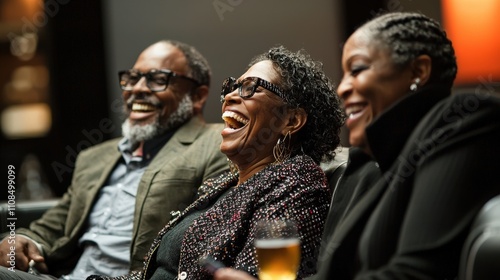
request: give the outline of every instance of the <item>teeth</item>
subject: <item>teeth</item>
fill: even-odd
[[[234,128],[239,128],[245,125],[249,122],[249,120],[231,111],[225,111],[222,116],[222,119],[228,123],[229,127]]]
[[[246,124],[249,122],[248,120],[231,111],[225,111],[222,116],[222,119],[226,120],[226,118],[230,118],[234,119],[239,122],[245,125]]]
[[[351,117],[356,113],[362,110],[363,110],[364,106],[360,105],[352,105],[345,109],[346,115],[349,115],[347,116]]]
[[[152,111],[156,109],[153,105],[140,103],[133,103],[132,106],[132,110],[135,111]]]

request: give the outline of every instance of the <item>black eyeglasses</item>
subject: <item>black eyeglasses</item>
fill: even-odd
[[[158,92],[166,90],[169,84],[170,78],[175,77],[185,79],[193,82],[197,86],[201,84],[199,82],[189,77],[179,74],[177,74],[170,70],[166,69],[162,69],[158,70],[152,70],[146,73],[141,72],[136,70],[127,70],[119,71],[119,80],[120,86],[122,90],[128,91],[132,90],[135,85],[140,81],[142,77],[146,77],[146,84],[149,89],[154,92]]]
[[[248,99],[252,97],[255,93],[257,87],[261,86],[266,89],[274,93],[284,100],[286,101],[285,95],[283,90],[279,87],[267,81],[257,77],[248,77],[242,80],[238,84],[236,78],[232,77],[229,77],[224,80],[222,84],[221,96],[220,100],[222,104],[226,95],[232,92],[237,88],[240,97]]]

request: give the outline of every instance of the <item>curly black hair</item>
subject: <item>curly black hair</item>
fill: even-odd
[[[455,53],[451,42],[438,22],[420,13],[404,12],[390,12],[392,13],[383,14],[367,22],[358,29],[363,31],[372,41],[380,46],[388,48],[392,53],[392,58],[395,64],[402,67],[407,65],[417,57],[424,54],[428,55],[432,61],[432,69],[428,84],[436,83],[440,83],[451,87],[456,76],[457,68]]]
[[[325,74],[322,68],[323,64],[321,62],[313,60],[307,52],[303,50],[293,52],[282,46],[277,46],[262,54],[257,56],[250,62],[249,67],[261,61],[268,60],[272,62],[275,70],[279,75],[281,80],[276,82],[285,92],[287,105],[293,108],[302,108],[307,114],[307,121],[296,137],[303,152],[308,155],[317,163],[333,159],[335,155],[335,150],[338,146],[340,142],[340,130],[345,120],[345,114],[338,96],[331,81]]]

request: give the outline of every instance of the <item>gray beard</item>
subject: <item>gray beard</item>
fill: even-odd
[[[128,119],[125,120],[122,125],[122,132],[123,136],[131,141],[132,145],[144,141],[149,140],[170,130],[179,127],[193,117],[193,103],[190,95],[187,93],[179,103],[177,110],[172,113],[164,123],[161,123],[160,114],[151,124],[141,125],[132,125]]]

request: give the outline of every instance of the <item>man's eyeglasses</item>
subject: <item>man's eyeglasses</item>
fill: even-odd
[[[154,92],[158,92],[166,90],[168,86],[169,82],[172,77],[180,78],[188,80],[192,82],[198,86],[199,82],[189,77],[175,73],[170,70],[166,69],[162,69],[160,70],[152,70],[146,73],[144,73],[134,70],[127,70],[119,71],[119,80],[120,86],[122,90],[128,91],[132,90],[135,85],[140,81],[142,77],[146,77],[146,84],[149,89]]]
[[[284,90],[277,86],[267,81],[257,77],[248,77],[242,80],[238,84],[236,78],[232,77],[229,77],[224,80],[222,84],[221,96],[220,100],[223,104],[225,96],[233,91],[238,88],[238,92],[240,97],[247,99],[252,97],[255,93],[256,89],[260,86],[274,93],[284,100],[286,101],[284,94]]]

